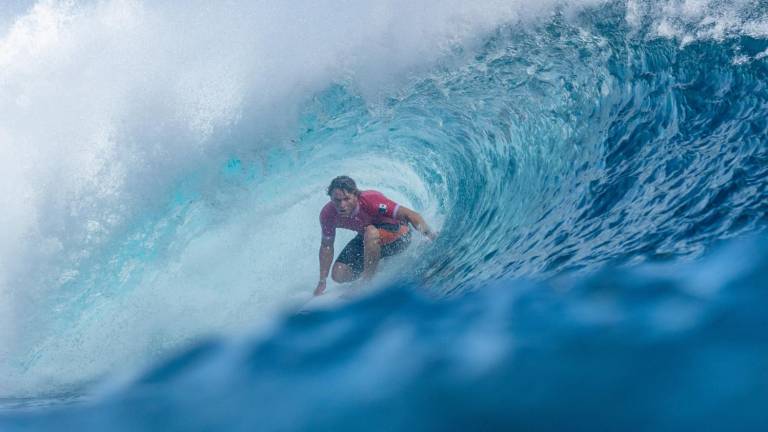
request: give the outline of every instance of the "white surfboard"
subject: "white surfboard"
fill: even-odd
[[[314,296],[314,295],[301,306],[299,310],[300,313],[315,310],[328,309],[349,300],[355,296],[354,290],[346,286],[335,286],[331,287],[328,287],[322,295]]]

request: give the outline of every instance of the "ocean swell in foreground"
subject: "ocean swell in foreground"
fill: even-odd
[[[768,278],[768,251],[763,238],[733,243],[703,261],[682,265],[644,265],[631,270],[600,272],[589,277],[557,279],[548,284],[502,281],[453,300],[435,302],[415,293],[410,284],[402,284],[336,310],[287,317],[269,337],[235,341],[212,338],[153,368],[128,387],[96,404],[44,414],[0,418],[4,430],[169,430],[389,430],[406,428],[424,430],[490,429],[579,430],[673,430],[705,428],[711,430],[756,430],[767,422],[768,382],[764,361],[768,352],[768,339],[764,332],[768,321],[760,306],[768,304],[764,287]]]

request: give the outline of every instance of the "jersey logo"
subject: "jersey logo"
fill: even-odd
[[[380,214],[385,215],[387,211],[387,205],[383,203],[379,204],[378,210]]]

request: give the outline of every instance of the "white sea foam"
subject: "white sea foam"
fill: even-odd
[[[735,0],[726,2],[715,0],[627,0],[627,22],[638,27],[649,25],[652,33],[661,37],[677,39],[683,45],[702,40],[722,40],[743,35],[761,38],[768,36],[768,16],[761,0]]]

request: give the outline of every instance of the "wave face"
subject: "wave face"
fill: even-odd
[[[228,399],[237,407],[277,392],[276,405],[241,420],[285,429],[347,421],[351,428],[373,415],[375,400],[404,415],[381,419],[382,429],[414,424],[434,428],[487,418],[491,426],[539,426],[556,411],[569,420],[608,404],[620,413],[610,425],[624,427],[685,400],[693,400],[692,411],[655,419],[649,426],[686,427],[710,407],[751,395],[765,403],[754,362],[766,353],[757,311],[764,306],[765,248],[742,243],[705,262],[698,258],[722,240],[765,229],[768,213],[768,10],[758,2],[543,2],[535,7],[514,3],[405,5],[399,1],[364,7],[338,2],[332,14],[327,5],[233,4],[229,7],[148,5],[138,2],[40,3],[13,24],[0,44],[0,133],[5,193],[1,251],[0,394],[10,407],[78,397],[93,382],[150,364],[213,333],[231,336],[198,345],[117,392],[99,406],[110,425],[134,427],[124,408],[147,410],[155,403],[182,414],[198,413],[224,429],[237,426],[213,400]],[[263,339],[231,339],[306,298],[317,276],[318,214],[328,180],[343,172],[421,212],[442,232],[435,244],[420,242],[387,269],[380,283],[394,287],[353,305],[285,320]],[[77,408],[52,417],[10,419],[7,424],[46,427],[65,418],[85,431],[88,409]],[[587,275],[607,265],[632,266],[661,259],[670,263]],[[723,377],[734,385],[703,395],[694,390]],[[432,304],[410,292],[414,290],[453,300]],[[747,421],[761,420],[749,402],[739,408]],[[611,397],[634,385],[639,392],[620,400]],[[183,429],[183,424],[157,422],[140,425]],[[329,384],[340,392],[330,400],[321,396]],[[582,408],[562,408],[575,398]],[[449,407],[456,417],[437,417]]]

